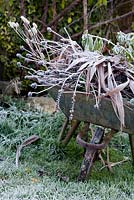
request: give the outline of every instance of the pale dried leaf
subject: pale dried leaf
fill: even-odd
[[[126,70],[134,75],[134,70],[130,69],[128,69]]]
[[[98,68],[97,72],[98,71],[100,82],[100,87],[103,88],[104,91],[107,91],[108,90],[105,83],[105,76],[104,71],[104,67],[102,65]]]
[[[39,138],[39,136],[35,135],[33,135],[31,136],[24,141],[20,146],[18,146],[16,153],[16,167],[18,167],[19,161],[19,156],[20,158],[22,148],[38,140]]]
[[[98,80],[98,98],[101,94],[101,80],[100,73],[98,73],[98,77],[97,76]],[[96,71],[98,72],[98,70]]]
[[[125,125],[125,116],[123,103],[123,99],[121,93],[119,92],[120,93],[115,95],[117,96],[116,99],[116,103],[119,116],[119,119],[121,123],[121,127],[120,128],[122,132],[122,127],[126,126]]]
[[[117,93],[121,91],[129,84],[130,80],[128,78],[127,82],[123,83],[112,89],[108,91],[105,95],[107,96],[111,96],[113,94]]]
[[[89,92],[90,94],[90,67],[87,68],[86,81],[85,85],[86,84],[85,86],[87,95]]]
[[[112,76],[108,77],[108,89],[111,90],[114,88],[113,79],[112,81]]]
[[[124,123],[124,116],[125,118],[124,110],[123,101],[121,93],[120,92],[111,96],[111,100],[113,107],[114,110],[116,115],[120,122],[121,126],[120,128],[122,132],[122,128],[125,124]]]
[[[86,57],[81,57],[83,58],[78,58],[73,61],[66,70],[67,71],[71,69],[73,67],[79,64],[80,63],[87,62],[88,60],[88,58]]]
[[[96,67],[97,66],[101,64],[105,61],[107,60],[107,58],[103,56],[99,56],[98,58],[97,56],[97,61],[95,63]]]
[[[108,74],[107,79],[108,85],[108,89],[110,89],[110,90],[114,88],[113,78],[114,78],[112,71],[112,67],[110,62],[108,62]]]
[[[82,66],[78,69],[78,73],[79,72],[83,70],[90,64],[91,66],[91,63],[89,61],[85,63],[81,65]]]
[[[113,74],[112,71],[112,67],[110,62],[108,62],[108,78]]]
[[[119,63],[121,58],[119,57],[121,56],[115,55],[114,56],[110,56],[108,57],[110,61],[115,63],[116,66],[118,63]]]
[[[131,90],[133,93],[134,95],[134,81],[132,80],[130,80],[129,86]]]
[[[95,63],[92,67],[91,65],[90,72],[90,82],[91,82],[94,75],[96,71],[96,66]]]

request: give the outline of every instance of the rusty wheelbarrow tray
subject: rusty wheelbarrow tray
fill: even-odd
[[[74,108],[73,118],[75,122],[71,128],[63,141],[64,145],[68,142],[72,135],[74,131],[78,126],[81,121],[84,122],[85,125],[82,132],[78,134],[76,139],[79,144],[86,149],[85,157],[83,161],[78,179],[83,181],[86,177],[90,170],[97,155],[99,150],[103,149],[108,144],[112,137],[116,132],[120,131],[120,122],[116,115],[112,106],[111,100],[108,98],[102,98],[100,102],[99,109],[95,107],[96,102],[94,96],[90,94],[87,98],[86,93],[82,92],[77,92],[76,95],[75,100],[76,100]],[[127,102],[124,102],[125,118],[125,127],[123,127],[123,132],[128,133],[129,135],[130,144],[132,153],[133,162],[134,164],[134,105],[131,104]],[[73,92],[71,91],[65,91],[61,96],[59,104],[61,110],[65,115],[67,119],[64,124],[62,129],[61,134],[62,135],[66,128],[69,120],[70,112],[72,104],[72,100]],[[83,135],[85,138],[85,132],[87,132],[89,127],[89,123],[91,123],[96,125],[103,126],[98,128],[97,129],[93,137],[89,143],[83,140]],[[50,90],[50,94],[55,101],[57,100],[58,89],[59,88],[55,87]],[[103,139],[104,131],[102,127],[106,128],[110,128],[111,130]],[[63,136],[60,136],[60,140],[61,138]]]

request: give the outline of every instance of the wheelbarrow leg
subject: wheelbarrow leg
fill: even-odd
[[[85,144],[81,144],[84,142],[80,139],[82,138],[77,137],[77,141],[81,146],[85,147],[86,149],[86,151],[84,159],[81,166],[80,173],[78,177],[78,181],[84,181],[87,175],[91,169],[94,161],[95,161],[96,158],[98,153],[98,149],[94,149],[93,147],[89,148],[86,148],[86,147],[86,141]],[[91,144],[95,145],[100,143],[102,139],[104,134],[104,130],[101,128],[97,128],[95,133],[90,143]]]
[[[81,168],[80,173],[78,179],[78,181],[84,181],[87,175],[90,171],[92,167],[93,163],[96,159],[98,155],[98,151],[104,149],[108,144],[113,136],[116,132],[114,129],[110,129],[112,130],[107,134],[105,135],[104,140],[103,138],[104,133],[104,129],[98,127],[90,143],[88,143],[84,141],[81,139],[80,134],[77,137],[77,143],[81,145],[82,147],[86,148],[86,152],[85,155]],[[101,144],[102,138],[103,139],[103,141]]]
[[[134,166],[134,135],[133,134],[129,134],[129,138],[131,150],[132,156],[132,162]]]
[[[80,121],[76,120],[74,121],[73,122],[72,127],[70,129],[67,133],[65,138],[61,141],[63,145],[67,145],[71,138],[73,134],[78,127],[80,123]]]
[[[69,123],[69,118],[66,117],[65,122],[64,122],[61,130],[58,138],[58,142],[60,142],[63,138],[65,131]]]
[[[81,133],[81,137],[84,141],[88,141],[88,137],[89,127],[90,123],[88,122],[84,122],[84,126],[82,128]]]

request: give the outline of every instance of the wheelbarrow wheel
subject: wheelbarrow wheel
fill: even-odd
[[[86,153],[85,151],[84,159],[81,166],[80,172],[78,177],[78,181],[84,181],[89,173],[89,171],[90,173],[93,165],[93,164],[97,158],[98,156],[98,150],[94,148],[94,145],[97,144],[101,143],[104,133],[104,129],[103,129],[99,127],[96,130],[94,135],[92,139],[89,144],[95,144],[90,146],[92,147],[90,149],[88,144],[88,148],[86,148]],[[80,145],[84,147],[86,147],[86,142],[85,142],[81,140],[82,141],[77,141]],[[81,144],[79,143],[83,142],[83,144]]]

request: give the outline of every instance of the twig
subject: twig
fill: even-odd
[[[45,23],[46,23],[47,16],[48,8],[48,0],[45,0],[45,1],[43,9],[43,14],[41,20],[42,21]]]
[[[88,29],[89,31],[97,28],[103,25],[105,25],[109,23],[117,21],[127,17],[131,15],[133,16],[134,15],[134,11],[130,11],[132,12],[129,12],[125,14],[112,19],[101,22],[98,23],[92,26],[89,26]],[[75,34],[71,36],[72,39],[80,37],[82,35],[83,31],[80,32]]]
[[[26,1],[22,0],[20,2],[20,12],[21,16],[25,16],[25,4],[24,6],[25,2]]]
[[[131,159],[127,158],[121,161],[115,162],[116,163],[109,162],[107,165],[103,159],[104,163],[103,161],[104,166],[101,168],[100,167],[100,171],[106,167],[108,167],[108,169],[113,169],[111,168],[117,165],[119,165],[130,160]]]
[[[104,21],[104,22],[97,23],[97,24],[90,27],[89,26],[89,30],[91,30],[99,27],[100,26],[110,23],[116,21],[120,20],[127,17],[131,15],[133,16],[134,15],[134,11],[129,11],[131,12],[125,13],[125,14],[112,19]]]
[[[83,0],[83,13],[84,27],[84,31],[87,30],[88,26],[88,21],[87,8],[87,0]]]
[[[59,22],[57,21],[61,18],[74,8],[81,0],[74,0],[73,2],[66,7],[65,8],[64,10],[60,12],[61,13],[57,15],[48,25],[49,26],[55,25],[54,24],[55,22]]]
[[[53,21],[57,15],[56,8],[56,0],[53,0],[52,6],[53,8]],[[53,25],[53,30],[56,31],[56,24]],[[53,40],[56,40],[56,35],[54,34],[53,36]]]

